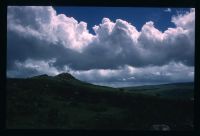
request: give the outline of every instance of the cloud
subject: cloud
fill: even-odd
[[[34,75],[42,73],[47,73],[51,75],[66,71],[75,71],[74,74],[84,80],[96,82],[113,81],[119,78],[118,73],[121,71],[126,71],[129,67],[136,70],[139,73],[144,73],[151,68],[158,70],[168,66],[177,69],[176,65],[181,65],[180,67],[194,68],[194,58],[195,10],[192,9],[184,14],[179,14],[172,17],[171,22],[175,24],[175,28],[169,28],[163,32],[156,28],[153,21],[148,21],[142,26],[141,31],[137,30],[135,26],[129,22],[119,19],[112,21],[108,18],[103,18],[101,23],[94,26],[93,29],[95,34],[89,33],[86,22],[80,21],[79,23],[75,18],[62,14],[57,14],[53,7],[45,6],[9,6],[7,16],[7,76],[21,76]],[[124,74],[128,76],[121,78],[120,82],[132,80],[136,80],[140,81],[138,77],[145,79],[149,73],[145,76],[130,75],[130,77],[125,73],[121,72],[121,76]],[[185,70],[185,69],[180,72],[190,73],[194,71],[190,69]],[[177,80],[185,79],[189,76],[182,77],[178,75],[179,78],[172,77]],[[176,71],[171,74],[176,76]],[[168,67],[165,71],[171,71]],[[112,73],[112,79],[108,76]],[[165,78],[169,81],[173,81],[169,78]],[[152,81],[154,79],[147,79]]]
[[[67,72],[70,73],[78,79],[87,82],[99,85],[104,85],[114,87],[128,86],[148,84],[166,83],[179,82],[189,82],[194,81],[194,70],[193,66],[189,67],[181,63],[170,62],[169,64],[161,66],[149,66],[144,68],[140,68],[129,66],[131,65],[126,65],[117,69],[112,70],[110,69],[102,69],[80,70],[76,70],[72,69],[67,65],[65,65],[63,70],[60,70],[53,66],[53,64],[56,60],[54,59],[46,61],[48,62],[42,61],[36,61],[29,59],[24,62],[15,62],[16,66],[15,70],[11,71],[13,70],[8,71],[8,74],[11,74],[11,77],[30,77],[36,74],[47,74],[53,76],[63,72]]]
[[[52,59],[47,61],[39,60],[41,61],[36,60],[28,59],[27,60],[23,62],[15,61],[15,66],[16,66],[14,70],[9,70],[7,71],[8,75],[10,75],[12,77],[30,77],[35,75],[36,74],[45,74],[43,73],[53,76],[58,74],[62,71],[59,71],[54,67],[52,65],[56,60],[57,59]]]
[[[165,12],[171,12],[171,8],[168,8],[163,11]]]
[[[73,74],[77,78],[85,81],[103,85],[115,86],[127,86],[127,85],[131,86],[135,84],[142,84],[146,83],[150,84],[155,83],[162,83],[179,82],[183,82],[194,81],[194,68],[192,67],[185,66],[184,64],[180,63],[169,62],[171,63],[166,65],[160,66],[150,66],[143,68],[138,68],[127,65],[118,69],[114,70],[106,69],[96,69],[84,71],[79,71],[69,70],[69,73]]]
[[[30,37],[53,44],[60,44],[67,48],[73,49],[77,51],[79,51],[85,46],[92,40],[93,35],[88,32],[87,27],[87,23],[83,22],[84,21],[79,22],[72,17],[68,17],[63,14],[59,14],[57,15],[55,10],[51,7],[47,6],[44,7],[40,6],[9,6],[8,9],[7,19],[8,21],[8,28],[7,26],[8,31],[16,32],[22,36],[23,37],[29,38]]]
[[[180,14],[177,16],[173,16],[171,22],[173,22],[177,27],[181,27],[181,28],[189,30],[194,31],[195,23],[195,9],[193,8],[191,8],[190,11],[189,11],[184,14]]]

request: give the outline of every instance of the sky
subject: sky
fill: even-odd
[[[16,77],[20,78],[29,77],[42,74],[46,74],[53,76],[64,72],[68,72],[78,79],[84,81],[95,84],[116,87],[169,83],[182,82],[190,82],[194,81],[194,63],[195,19],[195,9],[191,8],[162,8],[116,7],[62,7],[40,6],[9,6],[7,12],[7,77]]]
[[[155,27],[161,31],[165,31],[168,27],[175,27],[175,24],[170,21],[172,15],[175,15],[182,12],[183,13],[190,10],[189,8],[160,8],[132,7],[100,7],[102,8],[96,7],[65,7],[67,8],[59,7],[54,7],[58,14],[64,14],[69,17],[73,17],[78,21],[82,21],[87,22],[89,32],[93,34],[95,34],[92,28],[95,25],[100,23],[102,19],[102,18],[106,17],[110,19],[111,21],[115,21],[117,19],[121,19],[131,23],[133,25],[140,31],[142,26],[147,22],[151,20],[153,20]]]

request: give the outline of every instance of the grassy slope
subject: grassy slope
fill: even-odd
[[[7,128],[54,128],[77,129],[122,129],[143,130],[147,130],[154,124],[168,124],[172,130],[182,130],[191,129],[191,123],[193,119],[193,102],[190,100],[181,100],[165,99],[154,96],[149,96],[127,91],[120,91],[122,90],[108,87],[104,87],[93,85],[79,81],[75,79],[64,79],[56,77],[35,77],[37,78],[21,79],[8,79],[7,84]]]

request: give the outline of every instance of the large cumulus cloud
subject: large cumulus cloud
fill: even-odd
[[[94,35],[89,33],[86,22],[78,22],[75,18],[62,14],[57,14],[55,10],[51,7],[32,6],[9,6],[7,16],[7,76],[27,76],[45,73],[52,75],[68,70],[71,72],[76,71],[74,73],[78,78],[89,81],[96,75],[101,82],[107,78],[111,81],[118,79],[113,74],[108,74],[114,71],[125,71],[127,66],[145,71],[147,71],[147,75],[153,72],[147,68],[154,68],[154,71],[161,71],[158,69],[167,66],[179,69],[179,67],[172,67],[172,61],[174,66],[180,64],[181,69],[188,66],[188,70],[180,70],[181,75],[194,72],[194,56],[195,10],[192,9],[184,14],[180,14],[172,17],[171,22],[175,24],[175,28],[169,28],[163,32],[155,28],[153,21],[146,22],[139,32],[133,24],[124,20],[119,19],[112,21],[108,18],[103,18],[101,23],[94,26],[93,29],[95,33]],[[99,71],[107,71],[107,77],[99,75]],[[168,81],[173,81],[171,78],[162,78]],[[88,70],[90,76],[84,76],[84,72],[88,74]],[[139,72],[141,77],[146,77],[140,72]],[[77,74],[80,70],[83,74]],[[124,81],[129,77],[123,77]],[[95,77],[92,81],[96,82]],[[168,67],[167,71],[171,71]],[[139,74],[137,78],[139,82]],[[173,79],[179,80],[174,77]]]
[[[33,37],[39,40],[43,40],[46,42],[54,44],[61,44],[65,47],[67,48],[71,48],[76,50],[80,50],[85,46],[91,41],[93,36],[92,35],[88,33],[87,27],[87,23],[83,22],[79,22],[79,23],[72,17],[68,17],[63,14],[61,14],[57,15],[55,10],[51,7],[26,6],[19,7],[15,7],[11,6],[12,7],[8,7],[8,12],[7,16],[8,24],[8,31],[10,31],[15,32],[19,34],[23,37]]]

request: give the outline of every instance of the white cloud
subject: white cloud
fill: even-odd
[[[177,16],[173,16],[171,21],[178,27],[180,27],[184,29],[193,30],[194,32],[195,22],[195,9],[193,8],[191,8],[189,12],[187,12],[184,14],[180,14]]]
[[[163,11],[165,12],[171,12],[171,8],[168,8]]]
[[[138,31],[134,25],[124,20],[120,19],[112,21],[108,18],[103,18],[101,23],[94,26],[93,29],[95,33],[94,35],[90,33],[87,28],[87,23],[82,21],[78,22],[75,18],[62,14],[57,14],[53,7],[23,6],[9,6],[8,9],[7,19],[8,51],[8,75],[13,75],[18,76],[23,74],[22,70],[17,72],[15,68],[19,70],[19,68],[24,70],[28,69],[28,74],[32,72],[32,74],[44,73],[54,75],[65,71],[70,72],[74,75],[83,80],[99,83],[105,81],[113,81],[117,79],[117,81],[145,81],[149,80],[164,79],[170,81],[180,81],[187,78],[192,80],[194,65],[195,9],[192,9],[184,14],[180,14],[172,17],[171,22],[177,26],[173,28],[169,28],[163,32],[156,28],[155,27],[153,21],[146,22],[142,27],[141,31]],[[169,11],[172,9],[166,9]]]
[[[56,59],[54,59],[46,61],[40,60],[41,61],[36,60],[28,59],[24,62],[20,62],[16,61],[15,63],[18,69],[27,69],[35,71],[39,72],[37,73],[40,74],[45,74],[43,73],[54,76],[55,75],[59,74],[60,73],[56,68],[51,65],[54,63],[55,63]],[[23,70],[22,73],[20,74],[23,74]]]
[[[172,21],[178,27],[174,28],[168,28],[166,31],[162,32],[155,28],[153,21],[146,22],[143,26],[141,31],[139,31],[130,23],[124,20],[118,19],[114,22],[107,18],[102,18],[102,23],[93,27],[96,34],[94,35],[90,34],[87,28],[87,23],[78,21],[72,17],[68,17],[63,14],[56,14],[56,11],[51,7],[29,7],[8,7],[8,34],[14,32],[18,35],[23,36],[24,40],[29,40],[34,37],[35,40],[44,42],[44,46],[49,44],[62,45],[65,47],[82,53],[84,57],[89,56],[85,59],[94,58],[85,64],[80,65],[80,69],[87,69],[94,68],[90,66],[96,66],[96,68],[110,68],[109,63],[117,63],[112,67],[124,66],[122,65],[128,64],[134,66],[157,65],[162,65],[168,63],[173,60],[180,61],[187,64],[192,65],[194,64],[194,33],[195,11],[192,9],[184,15],[173,16]],[[97,60],[101,63],[105,63],[104,67],[99,67],[96,60]],[[179,52],[182,52],[182,57],[175,55]],[[72,68],[77,68],[77,65]],[[81,61],[83,64],[85,61]],[[65,63],[70,63],[66,61]]]
[[[114,23],[105,17],[100,25],[94,27],[95,33],[96,31],[96,36],[89,46],[87,46],[85,54],[90,55],[101,64],[107,63],[108,64],[112,62],[116,64],[115,68],[127,64],[138,67],[152,65],[163,65],[168,63],[171,61],[182,62],[188,65],[194,65],[194,25],[189,28],[183,27],[174,22],[175,18],[174,16],[171,21],[178,25],[174,28],[168,28],[166,31],[162,32],[155,27],[153,21],[146,22],[142,28],[140,32],[132,25],[124,20],[118,19]],[[191,22],[184,16],[188,16],[194,18],[194,10],[190,9],[192,10],[184,15],[178,15],[177,18],[181,18],[185,19],[185,22]],[[100,67],[94,62],[90,61],[89,65]],[[176,55],[181,53],[181,55]],[[194,22],[194,19],[191,21]]]
[[[161,66],[151,66],[138,68],[130,66],[131,65],[125,65],[124,67],[120,67],[117,69],[112,70],[110,69],[102,69],[80,70],[75,70],[66,65],[65,66],[63,70],[61,70],[57,68],[52,64],[54,64],[56,60],[54,59],[46,61],[39,61],[28,59],[27,60],[23,62],[19,62],[17,61],[15,62],[17,67],[15,71],[9,71],[7,75],[11,74],[11,78],[13,76],[24,77],[24,74],[27,74],[29,76],[33,76],[35,71],[38,74],[47,74],[53,76],[64,72],[68,72],[74,76],[78,79],[84,81],[99,85],[105,85],[114,87],[125,86],[131,86],[145,84],[165,83],[178,82],[189,82],[194,81],[194,67],[192,66],[187,66],[181,63],[169,62],[171,63]]]
[[[143,68],[138,68],[130,66],[127,65],[118,69],[113,70],[107,69],[103,69],[83,70],[80,71],[72,70],[67,71],[76,77],[77,78],[84,81],[93,83],[101,85],[116,86],[120,84],[120,86],[132,86],[136,84],[140,84],[144,83],[148,84],[159,83],[182,82],[185,82],[194,81],[194,67],[189,67],[181,63],[179,63],[171,62],[171,63],[161,66],[150,66]]]
[[[93,35],[88,32],[87,27],[87,23],[83,22],[84,21],[79,22],[72,17],[67,17],[66,15],[62,14],[57,15],[55,10],[51,7],[47,6],[44,7],[40,6],[41,7],[35,6],[9,6],[8,9],[7,19],[8,21],[8,30],[10,30],[16,32],[25,37],[35,37],[39,39],[37,40],[42,40],[46,41],[50,43],[58,44],[62,44],[64,47],[76,50],[77,51],[81,51],[81,49],[87,45],[92,40],[93,36]]]

